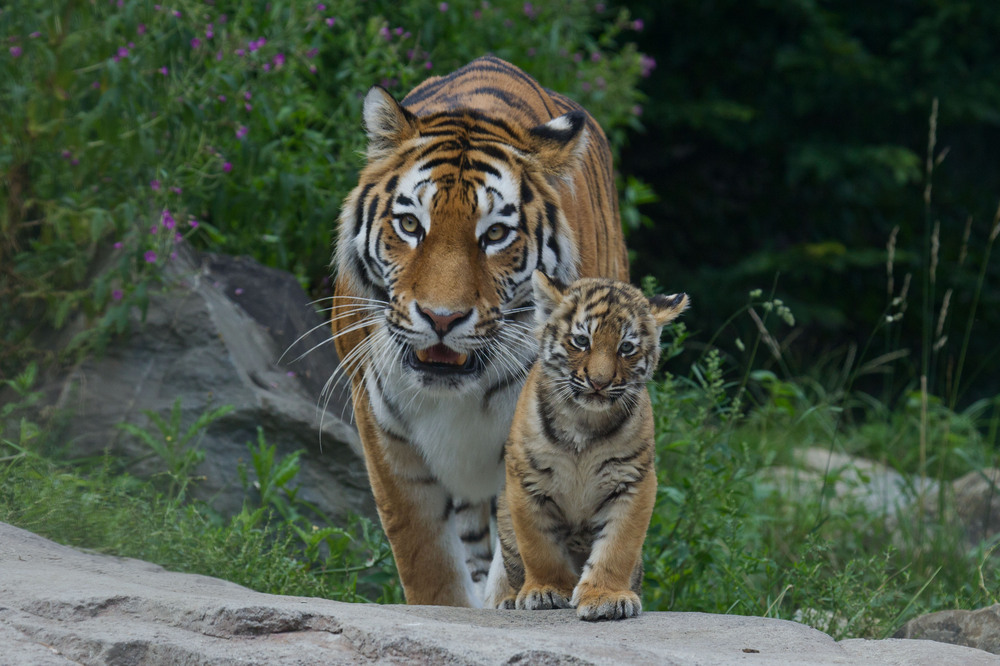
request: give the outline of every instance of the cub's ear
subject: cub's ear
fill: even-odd
[[[539,324],[543,324],[559,304],[564,296],[565,288],[557,281],[547,276],[540,270],[535,270],[532,276],[533,293],[536,309],[536,320]]]
[[[690,301],[686,293],[678,293],[680,294],[662,295],[655,295],[649,299],[650,307],[655,323],[658,327],[662,327],[666,324],[674,320],[683,313],[683,311],[689,307]]]
[[[535,156],[537,163],[546,175],[558,178],[568,178],[574,169],[578,168],[589,139],[586,124],[586,114],[582,111],[572,111],[533,128],[529,132],[530,147]]]
[[[374,161],[392,150],[405,140],[416,134],[416,117],[401,105],[390,93],[380,86],[373,86],[366,95],[363,105],[363,123],[368,138],[367,155],[369,161]]]

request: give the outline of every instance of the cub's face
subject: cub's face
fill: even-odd
[[[536,129],[517,128],[464,111],[417,118],[377,87],[365,99],[365,121],[369,136],[369,161],[358,186],[346,201],[341,218],[337,263],[352,285],[352,291],[380,309],[370,354],[372,361],[392,364],[417,386],[449,391],[480,383],[488,393],[493,385],[505,386],[522,378],[535,353],[530,334],[530,306],[532,272],[539,267],[561,276],[574,276],[577,261],[572,233],[560,210],[551,175],[577,166],[572,158],[584,144],[583,117],[562,116]]]
[[[631,402],[651,378],[660,356],[659,336],[663,325],[677,317],[688,306],[688,297],[683,294],[648,299],[636,288],[626,283],[604,279],[580,279],[564,289],[539,273],[534,278],[541,346],[540,360],[542,371],[556,389],[557,396],[589,411],[601,410],[621,401]]]

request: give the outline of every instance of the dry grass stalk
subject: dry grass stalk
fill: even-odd
[[[763,324],[763,322],[752,307],[748,312],[755,324],[764,342],[770,349],[773,355],[776,360],[781,360],[781,354],[779,345]]]
[[[886,266],[887,274],[887,290],[890,300],[894,291],[894,274],[893,270],[895,250],[897,237],[900,228],[897,224],[891,231],[887,244],[887,262]]]
[[[940,221],[935,221],[931,239],[930,275],[930,284],[933,285],[936,283],[936,272],[938,264],[940,245]]]
[[[926,162],[926,181],[924,193],[924,203],[929,206],[931,201],[932,185],[932,176],[934,165],[934,152],[936,144],[936,131],[938,111],[938,99],[936,96],[932,102],[932,108],[929,123],[928,146]]]
[[[964,231],[962,245],[960,251],[958,263],[959,267],[963,265],[968,253],[968,243],[970,238],[972,222],[973,220],[972,215],[968,216]]]

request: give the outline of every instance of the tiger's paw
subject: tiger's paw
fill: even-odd
[[[516,607],[516,597],[512,595],[503,599],[497,603],[496,608],[500,610],[514,610]]]
[[[516,600],[516,609],[521,610],[546,610],[571,607],[568,596],[551,586],[544,585],[536,587],[524,587],[518,594]]]
[[[573,602],[577,609],[577,615],[580,619],[588,621],[613,620],[619,620],[638,616],[641,611],[641,602],[638,596],[630,590],[613,590],[588,587],[582,590],[579,585],[573,593]]]

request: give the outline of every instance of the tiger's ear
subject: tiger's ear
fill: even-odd
[[[541,270],[535,270],[532,276],[533,293],[536,309],[536,320],[539,325],[543,325],[562,300],[566,289],[557,281],[548,277]]]
[[[368,138],[367,155],[369,162],[379,158],[397,147],[400,143],[416,134],[416,117],[401,105],[390,93],[380,86],[372,86],[364,99],[363,108],[363,123]]]
[[[580,163],[589,139],[586,127],[586,116],[584,111],[572,111],[533,128],[529,132],[530,148],[545,175],[560,178],[567,177]]]
[[[655,295],[649,299],[649,303],[654,320],[657,327],[661,327],[679,317],[690,305],[690,300],[686,293],[678,293],[680,294],[662,295]]]

